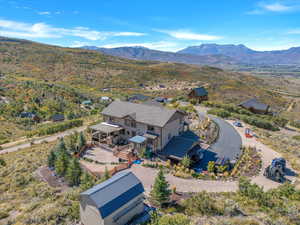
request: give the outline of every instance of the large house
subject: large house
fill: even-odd
[[[115,175],[111,178],[91,188],[80,194],[80,216],[82,224],[87,225],[123,225],[127,223],[135,217],[143,213],[145,208],[143,201],[144,201],[144,188],[140,180],[131,172],[127,171],[123,171]]]
[[[268,114],[270,109],[270,106],[266,104],[260,102],[256,99],[254,98],[245,101],[239,104],[239,106],[252,112],[258,114]]]
[[[142,104],[120,101],[114,101],[102,111],[104,122],[93,126],[91,126],[92,134],[92,141],[97,143],[106,142],[106,144],[115,145],[131,142],[139,146],[142,146],[154,153],[159,155],[164,152],[164,150],[170,142],[177,141],[188,129],[187,124],[185,121],[186,113],[175,109],[170,109],[157,104]],[[181,151],[186,153],[191,149],[182,149]],[[197,141],[188,146],[193,148]]]
[[[208,99],[208,91],[203,87],[197,87],[199,88],[195,88],[191,90],[188,94],[189,99],[193,99],[197,101],[199,103],[201,103],[203,101],[207,101]]]

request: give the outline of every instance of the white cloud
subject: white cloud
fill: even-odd
[[[293,29],[295,30],[291,30],[286,33],[290,34],[300,34],[300,29]]]
[[[44,11],[42,12],[38,12],[39,15],[50,15],[51,13],[52,12]]]
[[[127,47],[143,47],[155,50],[168,51],[175,52],[182,49],[183,47],[185,47],[180,44],[175,42],[162,41],[158,41],[160,42],[153,42],[135,43],[118,43],[106,44],[98,47],[110,48]]]
[[[177,39],[188,40],[194,40],[201,41],[206,40],[204,41],[217,40],[222,39],[222,37],[218,36],[209,35],[205,34],[201,34],[192,32],[185,30],[156,30],[156,31],[167,34],[172,37]]]
[[[268,12],[279,13],[290,12],[299,10],[300,8],[299,2],[293,1],[286,1],[283,5],[283,3],[278,1],[274,2],[274,1],[266,3],[265,1],[262,1],[257,4],[257,8],[251,11],[247,12],[247,14],[253,15],[264,14]]]
[[[292,10],[294,8],[291,6],[287,6],[280,3],[274,3],[272,4],[266,4],[262,5],[262,9],[263,8],[268,11],[277,12],[283,12]]]
[[[3,36],[15,37],[24,38],[58,38],[66,36],[80,37],[85,39],[94,41],[99,40],[104,40],[110,37],[125,36],[142,36],[147,34],[135,32],[109,32],[93,30],[89,28],[85,27],[76,27],[71,29],[63,28],[53,27],[44,23],[38,23],[32,24],[13,21],[7,20],[0,20],[0,35]]]

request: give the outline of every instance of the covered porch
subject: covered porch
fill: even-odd
[[[156,152],[158,147],[158,136],[153,134],[146,133],[142,135],[143,136],[139,135],[135,136],[129,139],[129,144],[130,142],[131,147],[136,154],[140,153],[143,149],[144,150],[148,153],[149,157],[151,154]]]
[[[124,140],[123,136],[124,132],[124,128],[120,126],[107,123],[103,122],[92,126],[90,127],[91,131],[91,140],[93,144],[101,144],[114,145],[121,144],[123,141],[125,145],[126,140]]]

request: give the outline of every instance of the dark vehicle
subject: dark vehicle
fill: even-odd
[[[286,164],[286,160],[283,158],[275,158],[274,160],[273,158],[271,165],[270,165],[266,168],[264,172],[264,176],[265,176],[270,179],[281,183],[285,181],[285,177]]]

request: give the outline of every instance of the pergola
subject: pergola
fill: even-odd
[[[100,142],[109,137],[113,138],[114,137],[118,136],[121,130],[125,129],[124,128],[119,126],[106,123],[103,122],[92,126],[90,127],[92,135],[92,141]]]

